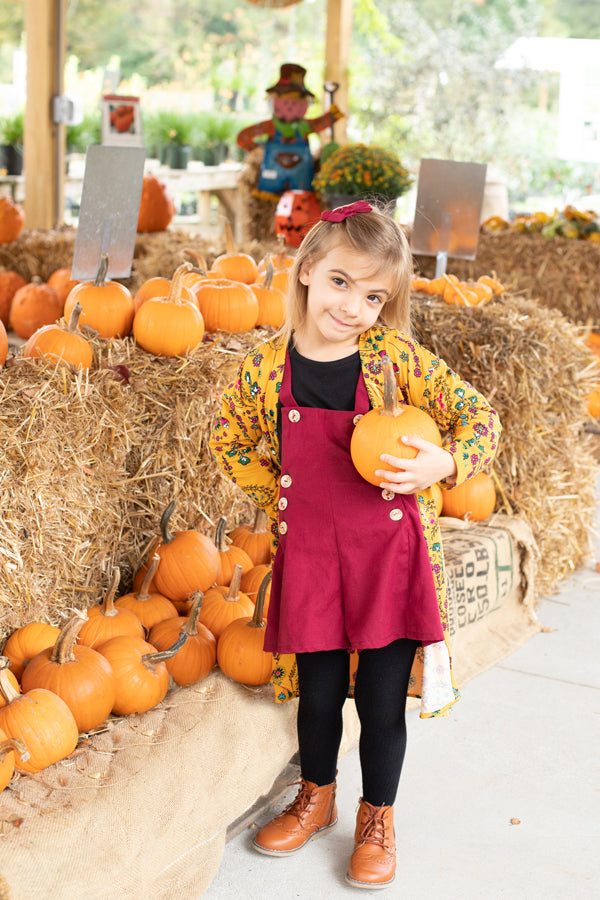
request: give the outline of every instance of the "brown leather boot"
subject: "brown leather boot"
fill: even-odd
[[[355,834],[355,846],[350,861],[346,881],[353,886],[370,889],[385,888],[393,882],[395,876],[396,858],[392,806],[375,807],[361,798],[357,818]]]
[[[335,826],[337,822],[337,811],[335,799],[336,783],[320,786],[301,778],[299,791],[295,800],[285,808],[283,812],[276,817],[259,831],[253,841],[254,848],[264,854],[274,856],[286,856],[297,852],[312,838]]]

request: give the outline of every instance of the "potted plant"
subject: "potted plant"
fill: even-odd
[[[342,146],[334,150],[321,165],[313,180],[313,188],[325,201],[331,209],[358,199],[370,199],[381,204],[395,208],[396,199],[408,190],[413,179],[396,154],[381,147],[359,143],[350,143]]]
[[[164,109],[152,114],[143,115],[143,123],[146,147],[153,149],[157,154],[161,162],[168,165],[172,168],[186,168],[190,157],[197,116],[193,113]]]
[[[10,116],[6,116],[0,120],[0,143],[2,146],[2,168],[6,168],[7,175],[21,175],[23,167],[23,143],[24,121],[24,112],[20,111]]]

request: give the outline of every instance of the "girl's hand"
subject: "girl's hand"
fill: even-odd
[[[388,454],[382,454],[380,458],[382,462],[402,469],[402,471],[394,471],[386,470],[384,465],[381,469],[376,470],[375,475],[382,478],[380,487],[391,490],[396,493],[407,494],[412,494],[424,489],[443,479],[452,482],[456,474],[456,464],[451,454],[439,446],[421,438],[407,436],[402,438],[402,443],[417,449],[417,455],[412,459],[399,458]]]

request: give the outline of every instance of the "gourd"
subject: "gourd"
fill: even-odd
[[[433,420],[425,411],[409,405],[399,404],[397,397],[397,385],[392,362],[388,357],[384,357],[382,364],[384,380],[383,406],[370,410],[360,418],[352,434],[350,451],[353,462],[360,475],[373,485],[379,486],[383,478],[374,474],[376,470],[402,471],[389,463],[383,463],[379,457],[384,453],[401,458],[414,458],[417,454],[417,449],[402,443],[402,436],[419,437],[439,446],[443,445],[438,427]]]
[[[250,617],[240,617],[228,624],[217,640],[217,662],[224,674],[239,683],[250,685],[261,685],[270,681],[273,664],[272,653],[264,651],[265,622],[263,616],[263,607],[266,588],[271,578],[271,573],[267,573],[261,584],[253,612]]]
[[[271,563],[271,536],[267,514],[263,509],[257,508],[253,525],[239,525],[228,534],[233,544],[243,549],[248,554],[255,565]]]
[[[130,592],[119,597],[115,603],[115,609],[120,610],[127,610],[135,614],[140,621],[146,633],[156,624],[164,619],[178,616],[178,612],[170,599],[161,593],[149,591],[149,586],[156,574],[160,561],[158,554],[153,554],[141,585],[137,592]]]
[[[13,242],[17,239],[23,228],[25,217],[24,210],[20,205],[13,202],[7,197],[0,195],[0,244]]]
[[[142,191],[141,195],[137,226],[137,232],[144,233],[162,231],[166,229],[172,220],[176,210],[174,201],[165,183],[156,178],[152,173],[146,173],[143,177]]]
[[[12,301],[16,291],[27,284],[27,280],[15,271],[9,269],[5,269],[0,272],[0,319],[6,328],[9,324],[9,314]]]
[[[71,278],[71,267],[60,267],[51,273],[47,281],[48,284],[54,288],[63,304],[63,308],[69,294],[73,287],[80,283],[78,280]]]
[[[55,323],[63,315],[63,304],[55,290],[46,283],[38,276],[34,276],[30,283],[18,289],[13,298],[10,309],[9,318],[9,324],[12,330],[21,338],[28,339],[35,331],[43,326]]]
[[[266,575],[272,572],[271,566],[266,564],[260,564],[255,566],[247,573],[242,576],[240,585],[241,589],[252,601],[255,605],[257,598],[259,589]],[[263,610],[263,616],[267,617],[270,599],[271,589],[271,582],[270,580],[265,590]]]
[[[8,738],[4,732],[0,729],[0,792],[7,786],[11,779],[15,768],[15,758],[14,751],[17,751],[24,760],[28,759],[29,754],[22,742],[17,739],[12,738]]]
[[[78,642],[91,648],[95,648],[113,637],[122,635],[145,636],[144,626],[134,611],[123,606],[119,608],[115,607],[114,600],[120,577],[120,569],[116,567],[110,584],[101,604],[91,607],[87,611],[88,618],[83,623],[78,634]]]
[[[74,287],[69,294],[65,303],[64,316],[69,318],[77,301],[83,307],[79,322],[83,325],[87,325],[96,330],[100,336],[106,338],[127,336],[131,330],[135,311],[133,298],[130,292],[124,285],[112,280],[106,280],[109,262],[108,254],[102,253],[95,281],[82,282]]]
[[[78,325],[82,308],[76,301],[67,324],[58,323],[46,325],[36,330],[26,343],[23,350],[23,356],[30,358],[44,358],[64,364],[87,370],[93,365],[93,352],[91,344],[79,330]]]
[[[42,622],[35,621],[18,628],[8,637],[2,654],[10,660],[10,669],[17,679],[21,679],[25,667],[32,658],[44,649],[54,646],[60,632],[58,627]]]
[[[15,768],[24,772],[35,773],[68,756],[76,748],[79,736],[76,721],[67,704],[53,692],[43,688],[36,688],[21,695],[6,679],[6,671],[9,661],[7,657],[0,657],[0,691],[7,704],[0,709],[0,727],[9,738],[14,738],[22,742],[28,754],[27,758],[16,749],[15,754]]]
[[[195,302],[189,298],[189,289],[182,284],[182,274],[192,268],[189,264],[185,264],[176,270],[167,296],[149,298],[136,312],[133,323],[133,333],[137,343],[143,349],[158,356],[169,357],[184,356],[201,344],[204,334],[204,321],[201,313]]]
[[[117,715],[126,715],[145,712],[153,708],[164,699],[169,687],[169,674],[164,661],[173,657],[186,641],[187,635],[182,633],[177,641],[170,649],[158,652],[153,645],[141,638],[132,636],[119,636],[112,638],[98,648],[98,652],[108,660],[115,676],[116,696],[113,706],[113,712]]]
[[[95,650],[83,645],[75,645],[75,639],[84,619],[80,614],[76,614],[65,624],[53,648],[44,650],[32,659],[23,673],[22,690],[26,692],[36,688],[45,688],[62,698],[73,714],[79,732],[86,732],[103,723],[112,710],[116,691],[114,675],[106,659]]]
[[[212,264],[211,271],[222,278],[250,285],[256,281],[258,274],[258,267],[254,259],[248,254],[238,252],[233,236],[230,223],[225,221],[225,230],[226,252],[215,259]]]
[[[220,558],[214,542],[201,532],[191,529],[172,533],[168,525],[176,507],[176,501],[172,500],[161,517],[160,525],[162,540],[153,551],[160,557],[160,563],[154,577],[157,589],[165,596],[175,602],[187,600],[195,590],[206,592],[215,581],[220,569]]]
[[[258,314],[258,300],[248,284],[219,277],[199,283],[195,289],[198,304],[207,332],[224,331],[230,333],[241,333],[249,331],[256,326]]]
[[[496,499],[496,491],[493,479],[490,475],[484,472],[479,472],[462,483],[442,492],[443,502],[443,515],[458,518],[467,518],[473,521],[481,521],[491,515],[494,510]]]
[[[200,612],[199,621],[211,631],[217,640],[227,625],[236,618],[253,615],[254,605],[249,597],[240,591],[241,571],[241,566],[236,565],[229,586],[216,586],[211,588],[204,593],[204,598]]]
[[[215,533],[215,545],[219,554],[220,562],[220,569],[216,579],[216,584],[225,586],[230,584],[235,565],[240,565],[242,574],[249,571],[253,566],[253,561],[244,549],[232,543],[227,544],[227,538],[225,533],[226,519],[222,516],[218,521]]]
[[[286,311],[285,295],[279,288],[273,287],[274,270],[272,262],[269,260],[264,280],[260,283],[251,284],[251,289],[258,300],[258,308],[257,325],[262,327],[269,326],[280,328],[284,323]]]
[[[197,591],[193,596],[189,617],[182,616],[166,620],[154,626],[150,631],[148,641],[159,650],[164,650],[173,645],[181,633],[187,634],[187,640],[175,656],[164,662],[174,681],[181,686],[193,684],[205,678],[213,668],[216,662],[217,645],[215,637],[209,629],[198,620],[203,598],[202,591]]]

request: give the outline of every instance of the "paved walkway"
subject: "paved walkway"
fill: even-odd
[[[537,613],[544,630],[502,662],[465,685],[461,700],[447,719],[420,720],[416,711],[408,713],[408,750],[395,811],[399,869],[394,883],[380,897],[462,900],[587,900],[600,895],[600,576],[592,561],[561,586],[560,592],[539,602]],[[374,895],[345,884],[344,876],[353,840],[355,812],[361,786],[358,752],[354,749],[339,762],[339,825],[293,857],[276,859],[255,853],[249,846],[255,825],[228,842],[218,874],[203,896],[208,900],[321,900]],[[271,816],[265,813],[256,819],[259,827]],[[297,792],[295,787],[275,811]]]

